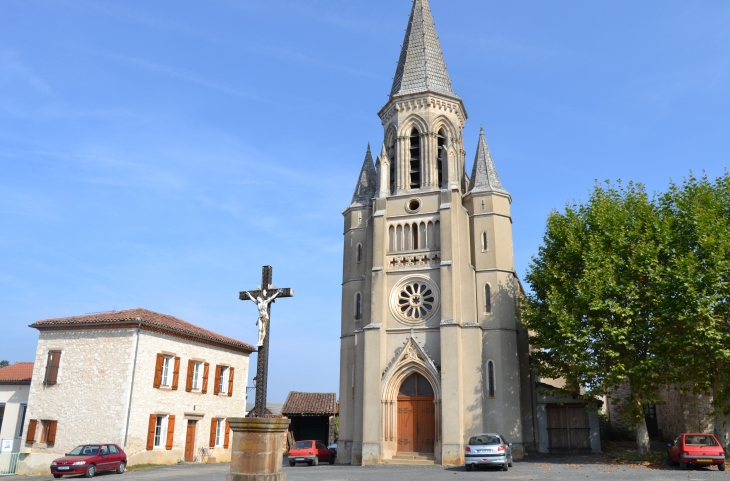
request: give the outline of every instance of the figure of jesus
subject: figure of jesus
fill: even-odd
[[[256,323],[259,329],[259,338],[257,346],[259,347],[263,346],[266,333],[266,329],[269,321],[268,306],[280,293],[278,290],[274,295],[267,299],[267,294],[266,290],[262,290],[262,297],[257,297],[255,298],[249,293],[248,299],[256,303],[259,311],[259,316]]]

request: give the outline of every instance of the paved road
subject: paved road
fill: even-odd
[[[408,481],[478,480],[482,481],[499,479],[536,481],[541,480],[591,481],[596,480],[614,481],[631,480],[649,481],[680,480],[730,480],[730,470],[722,473],[715,468],[704,468],[686,471],[675,469],[656,469],[639,466],[622,466],[603,464],[599,458],[579,457],[575,458],[544,458],[518,462],[507,472],[484,470],[465,472],[462,466],[457,468],[436,466],[424,467],[388,466],[362,467],[321,465],[316,467],[301,465],[294,467],[284,466],[288,481],[381,481],[385,480]],[[225,481],[230,465],[185,465],[154,468],[126,473],[121,476],[114,474],[99,474],[96,479],[107,481]],[[20,481],[51,481],[54,477],[48,476],[14,478]]]

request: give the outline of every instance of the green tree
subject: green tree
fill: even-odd
[[[646,193],[642,185],[630,183],[625,187],[608,184],[595,186],[587,202],[567,205],[563,214],[555,211],[549,215],[543,243],[530,265],[526,279],[531,290],[523,304],[523,320],[532,333],[531,342],[536,369],[542,376],[565,379],[570,387],[584,386],[586,398],[602,395],[624,382],[631,391],[621,404],[622,416],[635,431],[639,452],[649,452],[649,440],[642,407],[661,401],[660,387],[677,381],[676,365],[671,363],[672,339],[665,335],[667,314],[656,286],[663,283],[669,254],[666,250],[667,223],[654,202]]]
[[[5,360],[1,360],[0,363],[0,368],[5,367],[9,365],[9,361]]]

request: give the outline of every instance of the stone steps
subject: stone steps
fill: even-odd
[[[398,453],[391,459],[382,461],[382,464],[395,465],[435,465],[435,458],[433,454],[417,453]]]

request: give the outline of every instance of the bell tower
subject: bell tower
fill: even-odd
[[[447,465],[464,463],[464,444],[474,432],[507,427],[516,452],[521,451],[523,403],[532,406],[529,396],[523,400],[515,305],[516,287],[512,257],[510,196],[500,183],[482,132],[471,180],[466,174],[463,132],[467,115],[462,99],[454,92],[436,31],[428,0],[414,0],[388,102],[378,112],[385,134],[375,162],[368,147],[350,206],[345,211],[341,338],[339,463],[376,464],[416,452]],[[486,250],[479,249],[480,242],[486,238]]]

